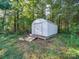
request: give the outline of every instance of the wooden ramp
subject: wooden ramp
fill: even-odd
[[[34,40],[36,38],[32,37],[28,36],[30,37],[25,37],[25,39],[23,40],[30,42]]]
[[[34,40],[35,38],[36,37],[27,36],[29,37],[20,38],[18,39],[22,41],[26,41],[30,42]]]

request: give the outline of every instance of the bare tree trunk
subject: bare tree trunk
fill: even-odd
[[[16,14],[14,17],[14,31],[15,33],[17,29],[16,20]]]
[[[3,22],[2,23],[3,32],[5,32],[5,22],[6,14],[6,10],[4,10]]]
[[[61,27],[60,22],[61,24],[60,18],[59,16],[58,25],[58,32],[60,33],[61,32],[60,27]]]
[[[18,18],[16,20],[17,30],[19,30],[19,22],[18,24],[19,16],[19,10],[17,10],[16,18]]]
[[[19,31],[19,26],[18,22],[19,18],[19,12],[17,12],[19,11],[15,12],[14,21],[14,31],[15,33],[18,29]]]

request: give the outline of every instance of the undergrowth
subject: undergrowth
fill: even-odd
[[[18,37],[24,36],[21,34],[20,35],[15,33],[16,34],[1,34],[0,37],[0,51],[4,49],[6,50],[2,53],[4,54],[0,56],[0,59],[79,59],[79,45],[78,41],[79,43],[79,39],[78,35],[74,34],[59,34],[52,38],[51,40],[53,40],[52,44],[50,45],[53,47],[49,47],[47,48],[40,46],[42,45],[37,45],[39,44],[34,42],[34,41],[29,43],[28,45],[29,46],[25,48],[28,48],[24,51],[22,51],[23,49],[22,47],[21,50],[19,49],[17,45],[18,39]],[[64,47],[61,46],[60,43],[64,43],[63,44]]]

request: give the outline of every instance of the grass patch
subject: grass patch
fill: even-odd
[[[59,34],[52,38],[46,41],[42,40],[33,41],[29,43],[30,42],[19,42],[18,44],[18,37],[22,36],[23,35],[15,34],[11,34],[5,35],[7,34],[1,34],[0,37],[0,47],[1,49],[0,50],[6,49],[8,51],[5,52],[4,50],[5,53],[0,58],[5,59],[74,59],[72,58],[77,59],[79,59],[79,52],[78,43],[79,45],[78,41],[79,43],[78,39],[79,41],[78,37],[75,36],[77,35],[74,35],[72,36],[76,38],[71,38],[71,35],[69,34]],[[74,46],[75,44],[75,48]]]

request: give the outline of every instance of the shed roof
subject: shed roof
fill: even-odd
[[[49,20],[44,19],[40,18],[35,20],[34,19],[33,23],[39,23],[46,22],[53,23]]]
[[[52,23],[52,24],[57,26],[57,25],[53,23],[49,20],[44,19],[40,18],[35,20],[34,19],[33,23],[40,23],[45,22]]]
[[[33,21],[33,23],[37,23],[46,22],[46,20],[41,18],[39,19],[37,19]]]

